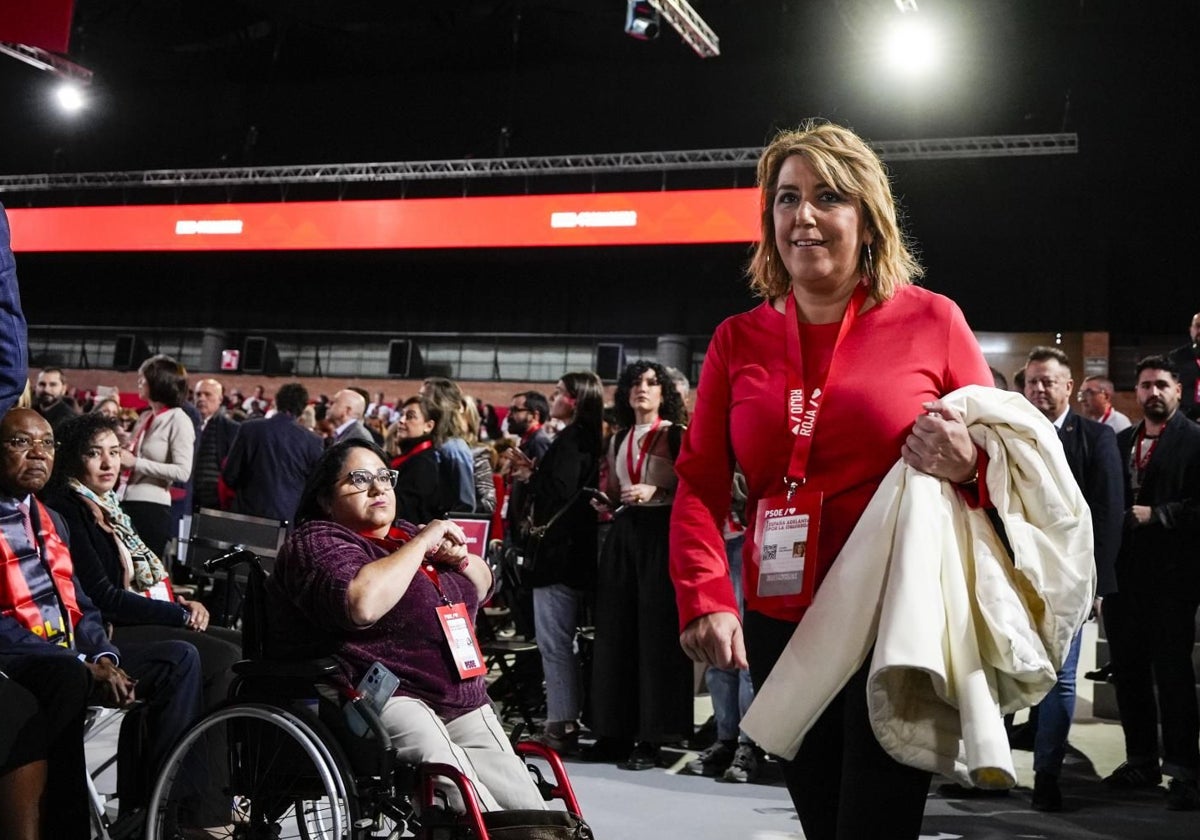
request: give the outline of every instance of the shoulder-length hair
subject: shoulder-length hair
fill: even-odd
[[[336,483],[342,477],[350,452],[356,448],[365,448],[376,454],[384,465],[388,465],[388,459],[382,449],[373,442],[360,438],[351,438],[333,445],[324,451],[309,474],[300,498],[294,519],[297,526],[311,520],[329,520],[328,510]]]
[[[631,390],[647,371],[653,371],[662,389],[662,400],[658,413],[662,419],[675,424],[686,423],[686,409],[674,379],[670,375],[665,366],[658,363],[644,360],[638,360],[627,365],[619,378],[614,397],[614,408],[617,424],[623,428],[633,427],[635,418],[633,409],[629,402]]]
[[[888,300],[902,287],[912,283],[924,274],[901,228],[887,173],[881,160],[865,141],[849,129],[825,121],[809,120],[796,129],[781,131],[762,153],[757,168],[757,180],[760,190],[760,238],[747,269],[751,287],[759,296],[769,299],[781,296],[791,288],[791,281],[777,249],[774,219],[774,203],[779,175],[785,161],[793,155],[801,155],[822,179],[838,192],[859,201],[867,230],[874,234],[871,248],[864,247],[860,256],[860,271],[869,280],[872,296],[879,301]]]
[[[66,486],[70,478],[81,479],[85,472],[85,453],[92,445],[97,436],[104,432],[111,432],[119,438],[120,423],[118,419],[98,412],[90,412],[86,414],[73,416],[61,424],[55,434],[58,446],[55,456],[52,474],[47,488],[56,492]]]
[[[186,369],[174,359],[166,355],[159,354],[148,359],[140,366],[139,373],[146,381],[148,398],[153,401],[172,408],[181,406],[186,398],[187,390]]]

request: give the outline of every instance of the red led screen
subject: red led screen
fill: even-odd
[[[470,248],[733,243],[754,241],[758,231],[757,189],[714,190],[324,202],[9,209],[14,249],[19,252],[96,252]]]

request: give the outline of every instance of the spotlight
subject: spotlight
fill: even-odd
[[[660,13],[646,0],[627,0],[627,12],[625,26],[625,32],[632,37],[641,40],[653,40],[657,38],[661,28]]]
[[[84,95],[80,87],[70,82],[64,82],[55,90],[55,97],[61,109],[68,113],[75,113],[82,109],[86,103]]]

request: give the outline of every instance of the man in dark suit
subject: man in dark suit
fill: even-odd
[[[239,424],[228,416],[223,405],[224,393],[222,384],[215,379],[207,378],[199,381],[195,388],[195,407],[199,415],[201,424],[197,439],[198,447],[192,475],[194,487],[193,510],[201,508],[218,509],[222,508],[219,487],[222,467],[231,449],[239,430]]]
[[[1196,676],[1192,661],[1197,607],[1200,603],[1200,428],[1180,411],[1180,374],[1168,357],[1150,356],[1138,362],[1137,397],[1145,419],[1117,436],[1125,471],[1126,523],[1117,566],[1120,591],[1115,604],[1104,607],[1116,682],[1116,695],[1125,737],[1126,761],[1105,780],[1110,786],[1122,789],[1159,786],[1162,774],[1172,776],[1167,793],[1167,807],[1174,810],[1200,810],[1200,716],[1196,696]],[[1158,728],[1161,721],[1163,758],[1160,769]]]
[[[1073,412],[1070,407],[1074,386],[1068,356],[1056,347],[1036,347],[1029,354],[1025,368],[1024,393],[1033,405],[1055,425],[1073,475],[1078,483],[1091,512],[1097,575],[1096,612],[1100,613],[1103,599],[1117,591],[1115,563],[1121,537],[1123,509],[1121,466],[1114,433],[1111,428]],[[1077,633],[1058,673],[1058,682],[1042,702],[1030,712],[1030,725],[1035,731],[1033,742],[1035,781],[1032,805],[1036,810],[1061,811],[1062,801],[1058,783],[1075,703],[1075,681],[1082,634]]]
[[[1178,375],[1181,388],[1180,410],[1190,419],[1200,421],[1200,313],[1195,313],[1192,318],[1189,329],[1190,342],[1172,350],[1168,357],[1173,364]]]
[[[87,825],[86,795],[83,791],[82,709],[64,709],[53,693],[55,683],[86,680],[93,702],[125,708],[138,699],[145,699],[145,718],[150,734],[142,751],[137,717],[130,717],[122,725],[118,771],[118,793],[123,817],[146,803],[151,782],[168,751],[201,712],[202,673],[195,647],[183,641],[160,641],[123,654],[109,641],[100,615],[75,578],[69,547],[70,534],[63,520],[35,499],[51,474],[54,460],[53,432],[48,422],[31,409],[15,408],[0,419],[0,668],[34,695],[45,712],[70,715],[57,742],[59,753],[48,760],[58,768],[47,789],[58,803],[48,810],[47,836],[77,837],[79,824]],[[65,829],[61,835],[49,829],[55,823]],[[72,794],[60,796],[60,786]]]
[[[368,403],[361,389],[347,388],[336,393],[326,412],[326,418],[334,429],[333,437],[329,439],[330,444],[356,438],[374,442],[372,434],[361,421]]]
[[[271,417],[247,420],[241,426],[222,471],[225,484],[236,493],[235,512],[292,522],[308,474],[323,452],[320,438],[297,422],[297,418],[307,405],[309,392],[299,382],[284,384],[275,395],[277,413]]]

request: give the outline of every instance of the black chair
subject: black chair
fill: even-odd
[[[246,572],[242,566],[234,565],[225,571],[224,580],[218,585],[205,563],[241,547],[253,552],[267,573],[273,568],[275,558],[287,534],[288,522],[200,507],[192,516],[188,538],[181,546],[181,560],[199,581],[207,581],[208,600],[221,603],[221,609],[215,609],[213,604],[209,604],[213,623],[227,627],[236,626],[240,618]]]

